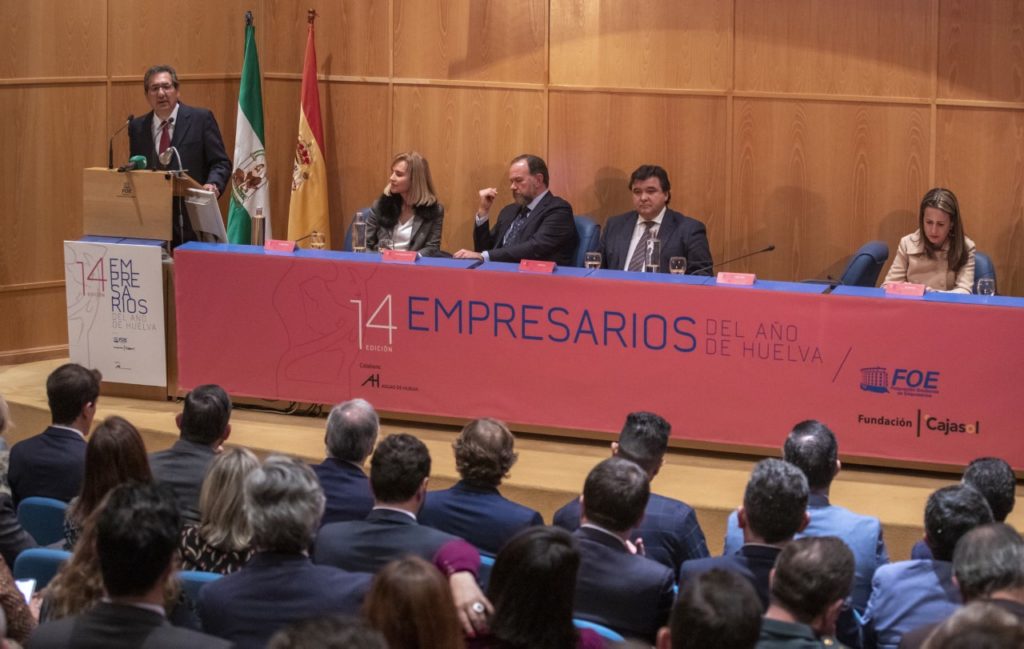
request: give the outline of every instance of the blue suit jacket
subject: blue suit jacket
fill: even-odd
[[[181,515],[188,521],[200,521],[199,500],[202,484],[211,465],[216,456],[214,449],[207,445],[201,444],[180,438],[171,448],[151,454],[149,461],[154,480],[170,486],[174,493]]]
[[[522,226],[517,242],[507,247],[503,245],[504,238],[521,208],[515,203],[505,206],[500,212],[494,228],[488,230],[488,222],[474,227],[474,245],[477,252],[487,251],[490,261],[519,263],[523,259],[555,261],[559,266],[573,266],[574,254],[579,241],[570,203],[548,192],[530,213]]]
[[[656,237],[661,243],[660,273],[669,273],[669,259],[674,256],[687,257],[687,274],[709,275],[713,272],[712,259],[704,223],[667,208]],[[629,247],[639,217],[637,211],[633,211],[609,218],[605,225],[601,242],[602,263],[605,268],[623,270],[627,264]]]
[[[350,462],[329,457],[319,464],[312,467],[317,476],[324,491],[326,499],[326,505],[321,524],[365,519],[372,509],[374,502],[367,475],[361,468]]]
[[[897,649],[903,635],[919,627],[944,620],[955,612],[962,602],[959,591],[952,581],[952,562],[925,560],[911,560],[894,563],[881,567],[875,572],[870,600],[864,616],[865,632],[864,648]]]
[[[666,624],[674,599],[674,576],[669,568],[649,559],[629,553],[618,539],[603,531],[583,526],[572,534],[578,544],[581,559],[574,602],[574,616],[609,627],[627,637],[639,638],[653,644],[658,629]]]
[[[73,431],[50,426],[42,433],[15,444],[11,449],[8,478],[15,507],[25,498],[32,496],[48,497],[67,502],[79,494],[84,473],[86,442],[81,435]]]
[[[369,587],[372,575],[346,572],[329,566],[313,565],[305,555],[258,553],[240,570],[208,584],[200,590],[198,606],[203,631],[235,642],[239,648],[262,649],[275,632],[293,622],[328,614],[358,615],[364,597]]]
[[[681,501],[651,493],[643,519],[631,535],[631,539],[643,538],[646,556],[670,568],[678,577],[680,567],[684,561],[708,557],[709,553],[704,535],[693,509]],[[579,498],[569,502],[555,513],[552,523],[571,532],[580,526],[580,513]]]
[[[757,592],[765,609],[767,609],[769,601],[769,578],[776,559],[781,552],[781,548],[757,544],[746,544],[733,554],[687,562],[682,567],[679,580],[680,587],[688,580],[716,568],[734,572],[748,579]]]
[[[408,555],[414,555],[431,561],[441,546],[457,537],[418,523],[406,514],[393,510],[375,509],[362,521],[352,521],[333,523],[322,527],[315,542],[314,559],[315,563],[336,566],[350,571],[375,572],[390,561]]]
[[[543,519],[538,512],[502,497],[497,488],[473,485],[460,480],[450,489],[430,492],[418,517],[419,522],[464,539],[486,553],[496,555],[508,540],[520,531],[530,526],[543,524]]]

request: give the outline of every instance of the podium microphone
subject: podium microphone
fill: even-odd
[[[122,166],[117,169],[118,172],[126,172],[128,171],[145,169],[147,166],[147,160],[145,156],[140,155],[130,156],[128,163]]]
[[[113,139],[130,124],[131,120],[135,117],[130,113],[122,125],[116,129],[109,139],[108,148],[108,169],[114,169],[113,160]]]
[[[770,244],[764,248],[738,256],[716,264],[708,264],[696,268],[688,274],[697,274],[698,272],[711,269],[715,267],[720,267],[734,262],[740,260],[760,254],[776,250],[774,244]]]
[[[158,158],[161,165],[165,166],[169,165],[172,159],[176,159],[178,169],[172,171],[183,172],[180,155],[175,146],[170,146],[159,154]]]

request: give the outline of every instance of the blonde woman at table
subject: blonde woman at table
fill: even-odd
[[[427,160],[417,152],[412,151],[396,155],[391,164],[391,173],[388,184],[373,205],[367,219],[367,249],[375,251],[387,249],[417,251],[422,256],[433,256],[439,253],[444,215],[443,205],[437,200]]]
[[[926,193],[920,205],[918,230],[902,238],[892,264],[882,285],[898,282],[908,282],[926,285],[926,290],[966,294],[972,293],[975,271],[975,243],[965,236],[957,198],[952,191],[942,188],[933,188]]]

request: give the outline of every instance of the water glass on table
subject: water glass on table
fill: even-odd
[[[585,252],[584,267],[587,269],[597,269],[601,268],[602,256],[600,252]]]
[[[987,296],[994,296],[996,292],[995,279],[993,278],[982,278],[978,280],[977,287],[977,291],[978,295]]]
[[[685,274],[687,265],[687,258],[680,256],[672,256],[669,261],[669,270],[672,275],[680,275]]]

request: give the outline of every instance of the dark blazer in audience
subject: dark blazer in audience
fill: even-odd
[[[170,486],[174,492],[181,516],[188,521],[196,521],[200,520],[199,499],[202,483],[216,454],[210,446],[179,438],[171,448],[151,454],[149,460],[153,477],[156,481]]]
[[[76,431],[65,427],[49,426],[43,433],[17,443],[11,448],[8,478],[10,484],[15,507],[25,498],[35,496],[52,498],[66,502],[77,496],[80,490],[84,474],[86,442],[83,436]]]
[[[330,523],[365,519],[375,505],[367,476],[363,469],[352,462],[331,457],[316,465],[312,465],[326,497],[325,510],[321,524],[325,525]]]
[[[502,496],[497,488],[473,484],[461,479],[451,489],[429,492],[418,517],[419,522],[464,539],[484,552],[495,555],[508,540],[520,531],[531,526],[544,524],[540,513],[525,506],[509,500]]]
[[[630,553],[619,539],[609,532],[591,527],[583,527],[574,532],[581,559],[577,579],[574,609],[577,617],[612,628],[624,636],[638,638],[653,644],[659,628],[667,623],[674,596],[673,588],[674,578],[672,571],[659,563]]]
[[[749,580],[757,592],[765,609],[767,609],[769,601],[769,575],[782,548],[774,546],[757,544],[745,544],[735,553],[731,555],[709,558],[688,562],[681,569],[679,581],[680,585],[698,575],[716,568],[736,572]]]
[[[321,528],[315,543],[314,559],[315,563],[336,566],[350,571],[375,572],[389,561],[410,554],[432,561],[435,554],[441,546],[457,537],[418,523],[411,515],[397,510],[379,508],[373,510],[364,521],[353,521],[330,524]]]
[[[35,547],[38,545],[30,534],[23,528],[18,520],[11,495],[0,493],[0,554],[9,566],[13,566],[16,558],[23,550]]]
[[[262,649],[276,631],[296,621],[332,613],[357,615],[370,583],[371,575],[351,573],[328,566],[313,565],[306,556],[292,554],[258,553],[240,570],[208,584],[201,589],[199,597],[199,613],[204,631],[233,642],[240,648]]]

